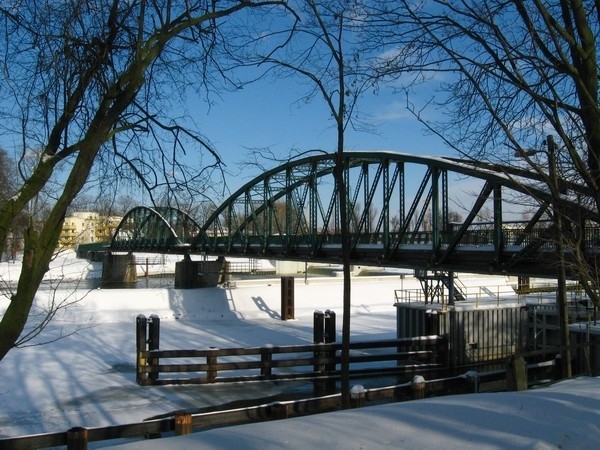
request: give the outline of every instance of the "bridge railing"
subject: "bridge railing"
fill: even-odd
[[[585,227],[585,239],[586,249],[588,250],[593,248],[597,250],[600,246],[600,227],[594,226],[590,227]]]
[[[510,299],[515,300],[519,303],[524,302],[524,298],[516,294],[514,288],[508,285],[476,286],[463,286],[461,288],[461,293],[464,298],[461,303],[466,302],[473,303],[476,308],[480,305],[494,303],[498,306],[502,299]],[[448,304],[448,294],[445,289],[433,298],[431,298],[424,293],[423,289],[395,289],[394,295],[396,303],[429,303]]]
[[[502,238],[505,245],[518,245],[524,247],[535,241],[543,241],[542,246],[546,245],[553,249],[553,240],[548,235],[549,227],[544,224],[527,231],[522,227],[509,224],[502,227]],[[341,236],[336,234],[318,234],[314,235],[304,234],[289,236],[276,234],[266,237],[270,246],[284,246],[289,244],[298,245],[312,245],[315,238],[321,239],[323,245],[341,245]],[[494,226],[487,223],[474,223],[466,230],[458,244],[460,246],[471,246],[494,245]],[[413,230],[402,233],[391,231],[388,236],[390,241],[396,242],[400,239],[400,244],[414,244],[425,245],[433,243],[434,233],[429,230]],[[264,243],[265,236],[257,231],[256,233],[249,231],[246,235],[234,237],[225,234],[220,236],[215,235],[207,236],[208,240],[214,240],[218,242],[238,242],[251,245],[259,245]],[[385,233],[351,233],[356,244],[383,244],[386,239]],[[439,232],[439,237],[442,244],[450,244],[458,233],[456,229]],[[585,230],[588,242],[600,243],[600,229]]]

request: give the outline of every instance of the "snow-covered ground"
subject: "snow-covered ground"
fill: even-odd
[[[191,290],[159,289],[113,289],[73,290],[68,286],[59,290],[41,289],[35,301],[39,312],[52,299],[68,299],[69,305],[59,313],[44,337],[49,340],[61,335],[68,336],[49,344],[12,350],[0,363],[0,438],[38,433],[64,431],[74,426],[94,427],[135,422],[154,416],[184,409],[195,409],[250,398],[264,398],[289,390],[290,384],[248,383],[235,385],[142,387],[135,383],[135,316],[157,314],[161,319],[161,349],[295,344],[312,342],[313,311],[331,309],[338,313],[338,332],[341,327],[342,279],[309,279],[306,285],[301,277],[295,284],[295,320],[280,321],[280,287],[277,279],[237,283],[235,289],[215,288]],[[600,442],[600,379],[582,378],[561,383],[552,388],[522,393],[486,394],[431,399],[331,413],[262,424],[254,424],[196,433],[191,436],[144,442],[133,448],[305,448],[318,446],[325,448],[438,448],[596,448]],[[394,290],[419,286],[411,277],[389,276],[378,278],[354,278],[352,289],[352,340],[395,338]],[[97,277],[99,267],[66,254],[53,263],[51,277]],[[4,281],[18,276],[18,264],[1,262]],[[467,283],[488,285],[507,284],[504,278],[467,278]],[[9,301],[3,297],[0,301],[0,315]],[[116,444],[109,441],[91,448]]]
[[[196,449],[233,449],[238,448],[262,450],[283,448],[290,449],[451,449],[597,449],[600,444],[600,381],[595,378],[581,378],[562,382],[551,387],[533,391],[449,396],[328,413],[273,422],[265,422],[211,430],[188,435],[115,446],[115,450],[154,450],[170,448],[181,450]]]

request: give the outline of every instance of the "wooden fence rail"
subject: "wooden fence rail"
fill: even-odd
[[[198,384],[228,382],[307,379],[316,381],[333,380],[340,377],[341,343],[321,343],[305,345],[293,345],[219,349],[215,348],[180,350],[159,350],[160,321],[155,315],[147,319],[143,316],[137,316],[137,351],[136,380],[141,385]],[[364,376],[420,372],[447,366],[447,339],[441,336],[425,336],[419,337],[350,343],[351,376]],[[165,378],[163,374],[180,374],[175,377]],[[179,363],[178,359],[199,360]]]

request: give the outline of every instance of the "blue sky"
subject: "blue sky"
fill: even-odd
[[[223,93],[221,99],[216,99],[209,111],[204,100],[192,107],[196,112],[194,118],[201,132],[212,142],[232,172],[239,171],[238,163],[247,158],[252,148],[268,148],[277,156],[285,158],[291,149],[305,150],[316,149],[335,151],[336,133],[324,102],[321,98],[314,98],[310,103],[298,102],[303,96],[306,88],[295,79],[273,81],[265,80],[231,93]],[[358,102],[358,110],[372,126],[371,132],[347,130],[346,139],[346,150],[391,150],[407,153],[433,155],[448,154],[448,150],[438,137],[426,133],[423,126],[407,111],[405,96],[384,91],[378,95],[368,94]],[[249,181],[254,174],[246,168],[239,181]],[[195,100],[187,99],[190,104]]]
[[[227,165],[229,190],[233,191],[259,174],[259,170],[241,166],[240,162],[248,159],[252,149],[267,148],[276,156],[283,159],[289,156],[291,150],[304,151],[315,149],[334,151],[336,147],[336,132],[324,101],[318,96],[308,103],[300,101],[307,92],[307,86],[296,78],[277,80],[267,78],[234,92],[222,92],[219,99],[215,94],[210,97],[213,103],[209,109],[206,99],[202,96],[188,95],[187,106],[193,116],[197,130],[213,144]],[[370,131],[356,131],[349,128],[346,134],[346,150],[391,150],[405,153],[438,156],[449,152],[439,138],[427,133],[424,127],[406,110],[406,96],[383,89],[377,95],[369,93],[359,100],[358,111],[371,126]],[[11,142],[8,136],[2,135],[0,139],[4,147],[12,153],[15,142]],[[265,168],[273,168],[278,164],[273,161],[264,161]],[[190,161],[194,161],[196,156],[190,155]],[[174,108],[180,107],[174,99]],[[427,114],[435,114],[434,110]]]

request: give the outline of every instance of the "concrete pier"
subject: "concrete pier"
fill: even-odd
[[[188,289],[208,287],[213,287],[217,286],[223,268],[225,264],[225,259],[220,256],[217,260],[193,261],[187,255],[183,260],[176,263],[175,272],[175,289]]]
[[[118,285],[134,283],[137,281],[137,276],[135,256],[131,253],[125,254],[115,254],[111,252],[107,252],[104,257],[103,261],[102,276],[102,286]]]

